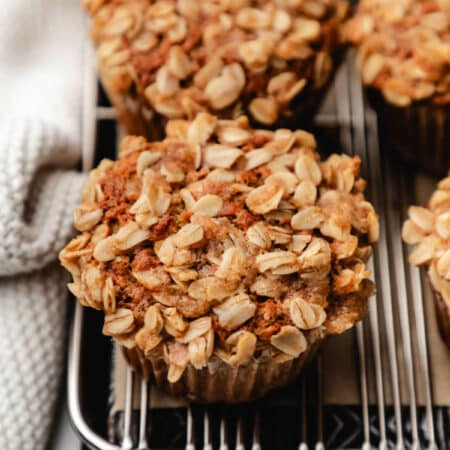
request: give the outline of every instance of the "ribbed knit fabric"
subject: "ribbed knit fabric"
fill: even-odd
[[[74,171],[62,170],[75,165],[80,156],[71,148],[66,140],[50,127],[37,121],[18,120],[0,124],[0,189],[0,276],[16,274],[22,272],[28,272],[42,267],[54,260],[57,253],[65,244],[73,228],[73,209],[80,195],[82,176]]]
[[[0,1],[0,147],[0,450],[43,450],[46,446],[63,369],[66,329],[67,277],[56,261],[57,255],[72,235],[72,212],[79,198],[84,176],[76,171],[80,156],[80,120],[81,114],[84,26],[79,0],[24,0]]]
[[[65,340],[65,317],[67,292],[65,286],[66,274],[54,263],[46,268],[29,275],[11,277],[0,282],[0,444],[0,448],[7,450],[37,450],[45,448],[52,420],[55,401],[59,392],[60,379],[63,365]]]

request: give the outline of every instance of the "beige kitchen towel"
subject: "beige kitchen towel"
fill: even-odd
[[[80,130],[83,56],[84,20],[78,0],[7,0],[0,2],[0,222],[0,450],[43,450],[47,444],[63,371],[66,328],[67,276],[55,261],[59,251],[72,235],[72,212],[79,196],[84,177],[75,170],[80,158]]]

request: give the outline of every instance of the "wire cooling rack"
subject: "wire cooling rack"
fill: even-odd
[[[171,409],[149,409],[151,387],[128,367],[124,387],[125,409],[116,414],[107,433],[108,396],[91,382],[96,375],[100,386],[105,386],[105,379],[110,373],[111,344],[103,340],[98,351],[93,356],[95,363],[85,361],[86,355],[93,352],[100,337],[97,325],[91,334],[85,330],[98,319],[76,304],[69,345],[68,376],[68,403],[73,425],[88,448],[105,450],[140,449],[266,450],[346,448],[377,449],[450,449],[450,413],[448,408],[433,406],[422,280],[419,271],[405,262],[405,252],[401,240],[401,225],[407,205],[411,202],[408,169],[384,157],[379,146],[376,115],[365,104],[361,83],[355,67],[355,56],[351,52],[337,74],[334,87],[336,112],[317,116],[317,126],[324,130],[337,130],[342,151],[361,156],[362,174],[368,181],[368,196],[380,214],[380,240],[370,264],[377,286],[377,299],[370,301],[368,317],[356,326],[354,332],[358,358],[359,404],[355,406],[331,406],[323,403],[323,382],[332,382],[333,374],[323,373],[323,356],[319,356],[294,387],[286,393],[274,393],[270,400],[249,405],[224,407],[192,405]],[[114,122],[113,109],[98,104],[98,85],[92,49],[86,46],[82,131],[83,135],[82,169],[88,172],[98,157],[97,144],[102,142],[101,124],[106,121]],[[133,409],[133,392],[139,391],[139,409]],[[421,387],[421,406],[419,406],[417,385]],[[369,385],[375,393],[375,399],[371,399]]]

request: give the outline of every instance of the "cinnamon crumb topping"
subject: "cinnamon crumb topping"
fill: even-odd
[[[71,288],[82,304],[106,311],[104,333],[120,339],[126,335],[129,346],[134,342],[147,356],[163,349],[169,363],[176,356],[170,352],[174,348],[183,355],[184,350],[198,363],[216,355],[235,366],[267,353],[295,357],[307,349],[309,337],[341,332],[350,327],[364,315],[372,287],[366,262],[378,237],[378,218],[371,204],[366,201],[361,190],[365,185],[359,177],[359,159],[334,154],[321,163],[312,134],[299,130],[293,132],[282,128],[274,132],[251,129],[245,117],[229,122],[201,112],[193,122],[173,121],[168,123],[166,140],[149,144],[141,138],[130,136],[123,141],[118,162],[104,161],[90,174],[83,192],[83,199],[75,214],[75,225],[82,233],[60,253],[61,262],[73,275]],[[193,355],[186,350],[195,339],[208,339],[210,355]],[[185,366],[173,366],[170,377],[181,376]],[[234,354],[232,348],[246,345],[245,350]],[[422,226],[429,225],[424,218]]]

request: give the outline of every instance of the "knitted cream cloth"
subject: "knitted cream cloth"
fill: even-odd
[[[45,448],[49,435],[55,401],[58,393],[63,366],[67,324],[65,320],[66,300],[65,275],[56,262],[57,253],[72,235],[72,210],[77,202],[83,179],[74,169],[80,157],[79,146],[81,99],[82,44],[84,39],[83,15],[78,0],[0,0],[0,180],[0,450],[39,450]]]

